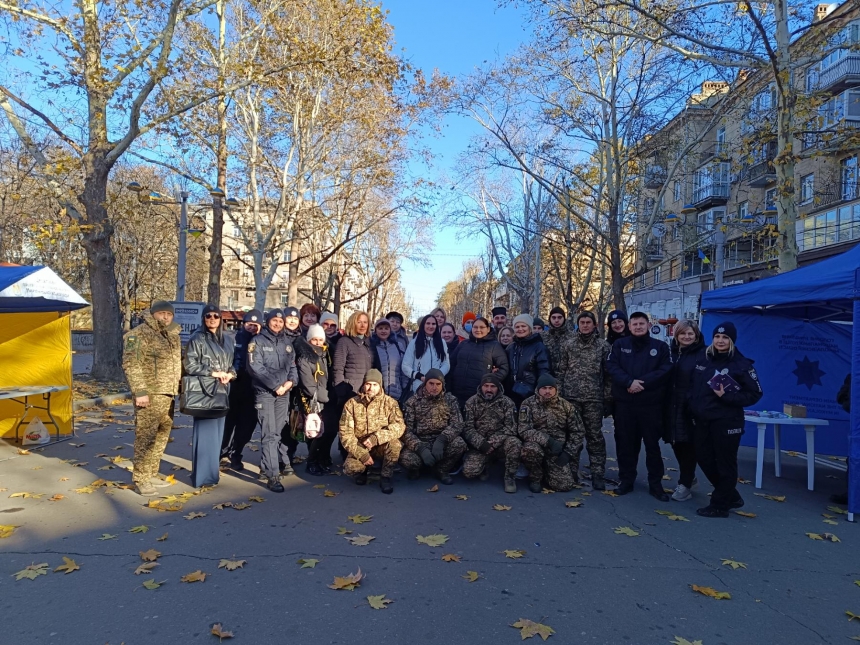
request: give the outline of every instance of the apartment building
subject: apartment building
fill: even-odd
[[[641,145],[642,185],[638,197],[640,242],[636,267],[642,272],[626,295],[628,310],[643,310],[655,320],[669,318],[698,318],[700,296],[705,291],[753,281],[774,274],[777,265],[776,228],[775,117],[776,91],[764,72],[742,75],[733,86],[722,82],[704,82],[701,93],[690,98],[686,109]],[[804,108],[797,110],[806,125],[797,125],[794,149],[801,152],[795,166],[798,260],[800,266],[843,252],[860,241],[860,184],[858,174],[860,137],[860,52],[848,46],[860,46],[860,12],[848,3],[841,5],[819,5],[815,13],[818,19],[833,15],[827,22],[830,42],[843,44],[791,79],[803,89]]]

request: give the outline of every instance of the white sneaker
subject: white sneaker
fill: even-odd
[[[692,493],[690,489],[682,484],[678,484],[674,492],[671,497],[672,500],[682,502],[691,499]]]

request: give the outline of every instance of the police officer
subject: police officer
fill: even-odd
[[[284,340],[293,347],[294,357],[297,344],[306,342],[302,335],[300,311],[295,307],[287,307],[283,309],[284,317]],[[295,474],[291,464],[295,455],[299,442],[293,437],[291,424],[288,422],[281,431],[281,442],[287,446],[287,453],[288,459],[280,464],[281,474],[286,476]],[[290,392],[289,397],[291,402],[290,409],[294,407],[293,396],[296,392]],[[294,383],[299,382],[295,379]]]
[[[268,488],[274,492],[283,492],[284,488],[279,479],[279,463],[289,463],[287,447],[281,441],[281,432],[287,423],[289,414],[289,392],[298,380],[293,347],[284,335],[284,312],[280,309],[273,309],[267,315],[266,326],[248,345],[247,369],[252,378],[255,394],[255,403],[262,431],[261,448],[261,474],[267,481]]]
[[[241,472],[244,468],[242,460],[243,449],[251,439],[258,421],[254,397],[254,389],[250,375],[246,372],[248,343],[262,330],[263,315],[259,310],[253,309],[244,314],[243,321],[243,328],[238,331],[235,337],[233,368],[238,377],[231,385],[230,394],[230,409],[225,422],[225,428],[221,451],[222,457],[230,458],[230,468]]]

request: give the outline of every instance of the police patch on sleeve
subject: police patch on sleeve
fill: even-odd
[[[249,353],[253,353],[255,351],[256,343],[254,342],[250,342],[248,345],[247,350]]]
[[[293,347],[290,345],[286,345],[285,350],[287,353],[291,353],[293,351]]]
[[[658,353],[656,348],[652,348],[649,353],[653,357],[657,356],[657,352]]]
[[[752,378],[757,381],[757,374],[754,368],[750,368],[748,372],[751,377]]]

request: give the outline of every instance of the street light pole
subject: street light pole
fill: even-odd
[[[179,232],[179,242],[178,259],[176,300],[179,302],[185,302],[186,278],[187,231],[188,228],[187,217],[187,201],[189,197],[189,192],[182,191],[180,194],[181,202]]]

